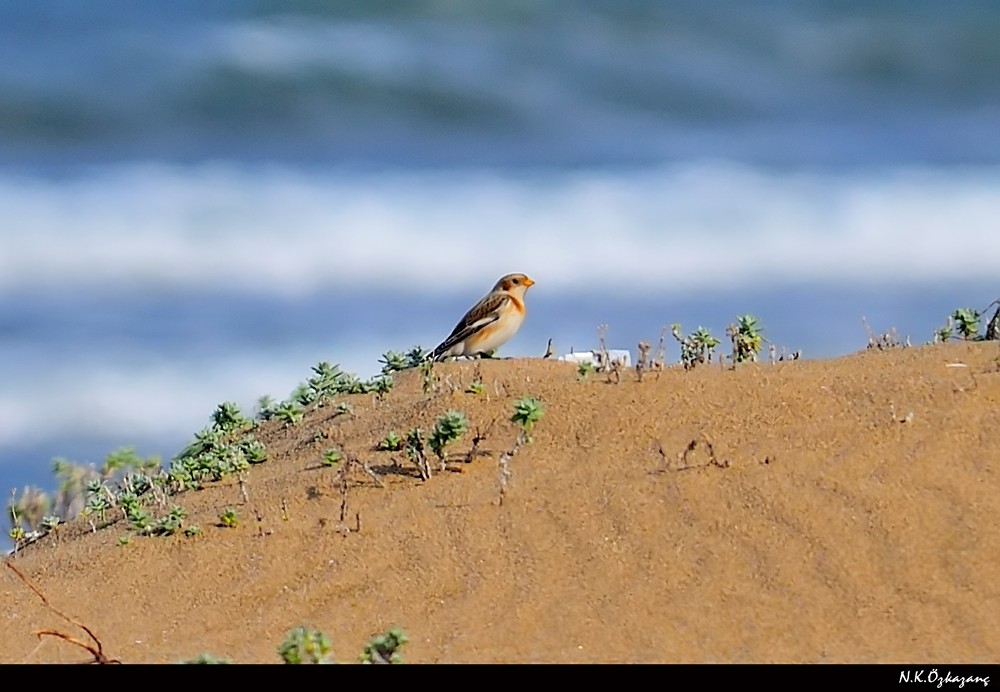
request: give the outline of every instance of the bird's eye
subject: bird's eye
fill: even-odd
[[[520,284],[519,283],[519,279],[515,278],[514,278],[511,280],[514,285]]]

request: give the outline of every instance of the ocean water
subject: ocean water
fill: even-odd
[[[266,2],[79,3],[66,1],[0,4],[0,489],[53,485],[52,457],[96,462],[121,445],[170,460],[223,400],[250,408],[261,394],[284,398],[323,359],[368,377],[386,350],[433,347],[501,274],[521,270],[535,278],[526,325],[502,353],[540,356],[549,337],[560,352],[593,348],[598,324],[608,324],[609,346],[633,349],[640,338],[655,341],[663,325],[707,326],[720,336],[738,314],[755,313],[775,346],[829,358],[865,348],[867,323],[923,343],[956,307],[983,308],[1000,295],[1000,4],[966,2],[720,2],[418,2],[374,10],[368,3]]]

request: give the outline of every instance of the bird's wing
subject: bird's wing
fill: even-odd
[[[440,354],[490,324],[498,320],[506,307],[513,298],[504,292],[495,292],[486,296],[467,312],[444,342],[434,349],[434,354]]]

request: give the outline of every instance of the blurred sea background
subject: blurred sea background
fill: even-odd
[[[124,445],[168,463],[224,400],[250,411],[261,394],[283,399],[323,360],[369,378],[384,351],[434,346],[500,275],[518,270],[534,277],[527,322],[501,355],[541,356],[550,337],[559,353],[596,347],[598,324],[608,324],[608,347],[632,349],[640,338],[655,343],[663,325],[706,326],[719,338],[738,314],[754,313],[775,345],[817,359],[861,351],[869,338],[862,321],[923,344],[957,307],[985,308],[1000,292],[1000,3],[925,0],[593,1],[500,0],[387,3],[280,0],[135,2],[51,0],[0,4],[0,489],[53,486],[52,457],[95,463]],[[668,337],[668,360],[678,361],[677,343]]]

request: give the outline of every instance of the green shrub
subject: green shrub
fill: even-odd
[[[746,314],[737,318],[737,322],[729,327],[726,332],[730,336],[732,343],[732,357],[734,362],[756,361],[757,355],[761,350],[764,340],[762,333],[762,328],[757,318],[750,314]]]
[[[331,652],[331,643],[328,637],[320,630],[312,630],[300,626],[289,632],[284,641],[278,648],[279,655],[286,664],[315,664],[328,663]]]
[[[226,507],[219,515],[220,525],[227,528],[235,528],[239,522],[238,516],[236,510],[230,507]]]
[[[400,650],[402,646],[409,642],[408,636],[399,628],[392,628],[386,633],[373,637],[365,647],[359,658],[362,663],[369,664],[383,663],[396,664],[403,662]]]
[[[544,413],[544,407],[541,401],[531,396],[526,396],[514,403],[514,412],[510,420],[521,426],[527,442],[531,440],[530,434],[535,423],[543,417]]]
[[[337,448],[330,448],[324,453],[322,463],[325,466],[333,467],[342,462],[344,458],[342,453]]]
[[[376,445],[376,449],[382,451],[399,451],[403,445],[403,440],[397,432],[391,431],[386,434],[385,438]]]
[[[468,428],[468,421],[463,413],[455,410],[449,410],[438,418],[429,436],[428,441],[429,446],[438,458],[443,460],[445,456],[445,447],[460,438]]]
[[[978,310],[967,308],[956,310],[952,316],[958,335],[964,340],[975,340],[979,337],[981,315]]]

